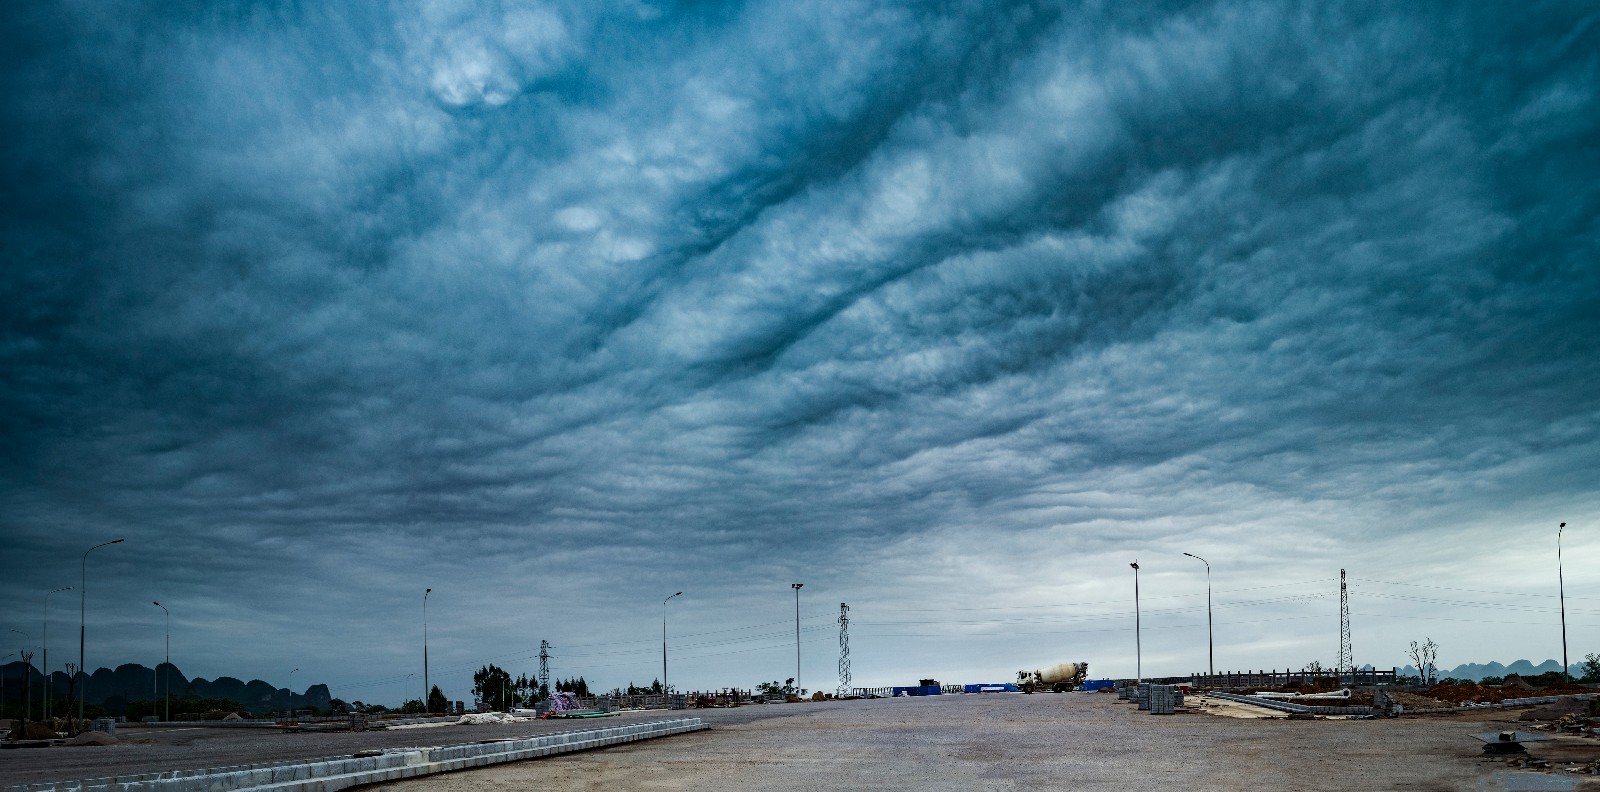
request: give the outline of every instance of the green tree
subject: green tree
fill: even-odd
[[[1583,675],[1581,681],[1585,683],[1600,683],[1600,653],[1591,653],[1586,655],[1584,662],[1582,664]]]
[[[788,678],[781,686],[777,681],[759,683],[756,687],[756,691],[764,695],[799,695],[802,691],[797,688],[794,683],[795,678]]]
[[[431,713],[442,713],[450,711],[450,703],[437,685],[430,690],[427,701],[427,710]]]
[[[397,711],[404,714],[421,714],[425,711],[421,699],[407,699],[400,707]]]
[[[578,678],[565,680],[556,679],[556,690],[559,692],[569,692],[582,697],[588,697],[592,695],[585,679],[580,675]]]
[[[475,698],[482,706],[494,711],[509,711],[512,682],[509,673],[495,665],[490,664],[480,668],[473,676],[473,693]]]

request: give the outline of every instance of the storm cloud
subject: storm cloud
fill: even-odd
[[[681,589],[671,615],[684,649],[673,682],[720,687],[791,675],[792,581],[804,581],[808,685],[831,688],[835,604],[852,604],[856,683],[1008,674],[1022,666],[1083,658],[1108,675],[1133,673],[1130,560],[1140,559],[1149,615],[1144,669],[1176,674],[1204,668],[1204,571],[1182,551],[1209,559],[1219,595],[1219,665],[1268,668],[1335,658],[1338,569],[1355,576],[1356,661],[1400,666],[1406,639],[1435,635],[1443,663],[1556,657],[1553,531],[1563,520],[1575,649],[1597,651],[1600,434],[1600,14],[1579,2],[1445,9],[1377,3],[1268,3],[270,4],[127,7],[90,3],[7,7],[2,103],[6,133],[0,328],[0,593],[21,626],[92,543],[128,536],[91,558],[92,665],[150,659],[159,639],[151,599],[171,605],[185,672],[329,682],[335,695],[400,698],[420,661],[420,592],[432,586],[430,640],[450,697],[466,697],[465,668],[495,656],[522,672],[541,637],[558,645],[559,668],[610,685],[653,678],[659,599]],[[1493,591],[1412,602],[1421,585]]]

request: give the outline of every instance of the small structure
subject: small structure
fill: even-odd
[[[1550,740],[1553,738],[1522,731],[1503,731],[1472,735],[1484,743],[1483,751],[1487,754],[1502,754],[1525,753],[1526,749],[1523,743]]]

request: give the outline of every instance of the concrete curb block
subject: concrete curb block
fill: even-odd
[[[248,719],[233,721],[218,720],[210,721],[173,721],[128,723],[118,724],[119,728],[283,728],[283,721],[265,719]],[[374,730],[397,726],[421,724],[455,724],[459,719],[459,715],[441,718],[371,719],[367,728]],[[346,725],[350,722],[348,718],[294,721],[296,725],[303,727],[336,726]]]
[[[1470,706],[1418,709],[1406,709],[1404,714],[1440,714],[1477,711],[1492,709],[1501,709],[1554,703],[1564,699],[1591,700],[1596,699],[1596,694],[1567,694],[1563,695],[1532,697],[1513,699],[1507,699],[1497,703]]]
[[[1206,694],[1211,697],[1268,708],[1275,710],[1293,713],[1325,715],[1364,715],[1373,713],[1372,707],[1342,706],[1304,705],[1278,700],[1218,692]]]
[[[72,781],[39,783],[7,787],[4,792],[238,792],[244,790],[271,790],[275,792],[331,792],[357,786],[608,746],[706,729],[700,718],[683,718],[518,739],[437,747],[387,749],[382,755],[363,757],[347,756],[312,760]]]

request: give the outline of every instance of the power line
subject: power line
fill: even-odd
[[[1443,586],[1428,584],[1409,583],[1360,578],[1351,578],[1351,580],[1387,585],[1434,589],[1506,596],[1531,597],[1546,597],[1555,598],[1554,594],[1537,594],[1522,592],[1507,592]],[[1600,600],[1600,597],[1580,597],[1574,596],[1567,599]]]

